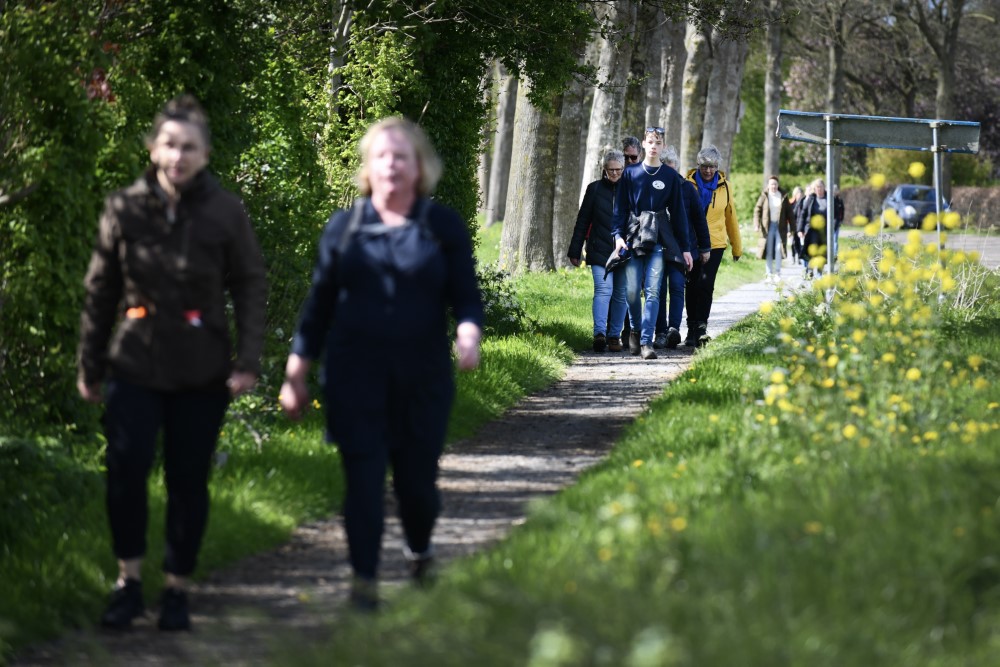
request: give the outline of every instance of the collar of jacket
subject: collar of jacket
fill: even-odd
[[[206,169],[202,169],[180,192],[180,201],[188,201],[202,199],[220,186],[218,180]],[[149,193],[153,194],[163,199],[165,194],[156,177],[156,168],[150,165],[143,174],[141,180],[145,185]]]

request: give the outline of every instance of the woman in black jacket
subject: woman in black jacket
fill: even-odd
[[[624,157],[622,151],[610,150],[604,154],[602,178],[588,184],[577,219],[568,252],[568,257],[574,266],[581,265],[581,253],[586,243],[586,262],[591,268],[594,282],[593,313],[593,348],[595,352],[603,352],[608,349],[614,352],[621,351],[622,347],[620,336],[626,311],[625,284],[622,272],[618,271],[609,274],[606,280],[604,267],[614,248],[611,225],[612,221],[616,188],[624,169]]]

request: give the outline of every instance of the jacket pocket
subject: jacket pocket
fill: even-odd
[[[153,365],[151,344],[152,338],[152,327],[148,318],[135,319],[124,319],[116,329],[109,347],[109,361],[115,375],[134,381],[146,378],[151,374]]]

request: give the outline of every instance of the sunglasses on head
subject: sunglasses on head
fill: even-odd
[[[639,155],[637,154],[624,154],[625,159],[630,162],[635,162],[639,160]]]
[[[648,133],[655,132],[655,133],[663,135],[665,133],[664,128],[660,127],[654,127],[650,126],[652,127],[647,127],[645,131]]]

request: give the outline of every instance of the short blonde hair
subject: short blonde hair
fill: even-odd
[[[417,193],[421,196],[427,196],[431,194],[440,180],[443,170],[441,161],[429,139],[422,129],[416,123],[404,118],[396,116],[383,119],[371,125],[359,143],[361,162],[356,178],[356,182],[363,196],[370,196],[372,191],[368,175],[368,157],[374,138],[384,131],[395,131],[401,133],[413,146],[420,173],[420,177],[417,186]]]

